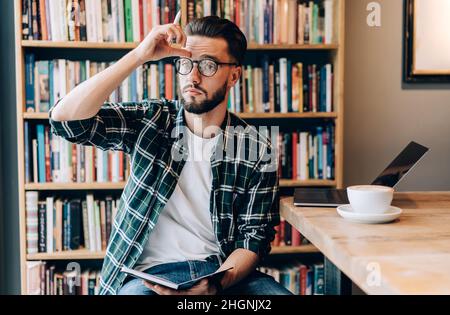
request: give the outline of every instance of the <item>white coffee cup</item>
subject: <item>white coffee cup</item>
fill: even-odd
[[[352,208],[355,212],[362,213],[382,213],[386,212],[389,208],[391,204],[393,197],[394,190],[392,187],[377,185],[358,185],[354,186],[347,187],[347,193],[350,204]]]

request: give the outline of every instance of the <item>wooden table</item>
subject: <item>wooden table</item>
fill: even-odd
[[[322,208],[294,207],[292,197],[281,198],[280,214],[296,228],[325,255],[325,294],[348,294],[352,281],[367,294],[450,294],[450,192],[408,192],[406,193],[395,193],[393,204],[403,209],[402,216],[394,222],[386,224],[362,224],[349,222],[338,215],[335,208]]]

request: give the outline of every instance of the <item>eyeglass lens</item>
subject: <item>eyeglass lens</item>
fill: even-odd
[[[198,69],[201,74],[205,76],[211,76],[215,74],[217,70],[217,65],[214,61],[207,59],[203,59],[198,62]],[[192,70],[194,65],[193,61],[187,58],[181,58],[176,61],[176,68],[179,74],[184,75],[185,75],[189,74]]]

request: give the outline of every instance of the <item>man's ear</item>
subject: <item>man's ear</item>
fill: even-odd
[[[233,87],[237,82],[240,78],[242,74],[242,66],[241,66],[234,68],[234,70],[232,72],[232,79],[230,83],[230,87]]]

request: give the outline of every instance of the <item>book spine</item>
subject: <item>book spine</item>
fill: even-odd
[[[44,134],[45,148],[44,147],[45,153],[45,182],[51,182],[52,178],[51,171],[50,150],[50,140],[51,142],[50,136],[51,138],[50,132],[50,128],[49,126],[45,126],[44,130]]]
[[[316,295],[324,295],[324,268],[323,264],[317,264],[313,266],[314,272],[314,276],[313,274],[314,281],[313,294]]]
[[[297,147],[298,137],[298,133],[294,132],[292,135],[292,143],[291,143],[293,150],[292,149],[293,154],[292,159],[292,168],[293,170],[292,175],[292,179],[295,180],[296,180],[298,175],[297,172],[297,154],[298,152]]]
[[[99,251],[101,250],[101,226],[100,211],[99,202],[97,201],[94,202],[95,216],[95,233],[96,239],[95,237],[96,243],[96,250]]]
[[[34,87],[35,77],[35,58],[34,54],[27,54],[25,58],[26,68],[26,82],[25,86],[26,92],[26,111],[29,112],[34,112],[36,111],[35,102],[35,91]]]
[[[282,113],[287,113],[288,111],[288,76],[287,72],[288,68],[288,63],[286,58],[281,58],[279,59],[280,67],[280,108]]]
[[[53,236],[54,218],[54,206],[53,197],[48,197],[47,196],[45,205],[46,209],[46,238],[47,252],[53,252],[54,250],[54,240]]]
[[[38,217],[38,192],[34,191],[26,191],[26,231],[27,249],[27,253],[29,254],[38,253],[38,226],[39,222]]]
[[[126,42],[132,42],[134,41],[133,36],[133,25],[132,6],[132,0],[124,0],[124,4],[125,24],[125,30]]]
[[[263,76],[262,81],[263,79],[263,106],[264,112],[270,112],[270,108],[269,89],[270,88],[269,81],[269,59],[268,55],[264,55],[263,60],[263,67],[262,72]]]
[[[45,130],[44,125],[40,124],[38,125],[37,126],[37,132],[38,154],[38,163],[39,171],[38,169],[39,177],[39,182],[41,183],[45,183],[46,181],[45,152]]]
[[[68,246],[69,235],[68,234],[68,205],[65,201],[63,204],[62,228],[62,247],[64,251],[69,249]]]
[[[31,10],[29,4],[30,0],[22,0],[22,39],[24,40],[28,40],[30,39],[30,35],[31,33],[30,28],[29,11]]]
[[[106,205],[105,201],[100,201],[100,218],[101,238],[101,248],[102,250],[106,250],[107,243],[107,235],[106,226],[107,222],[106,211]]]
[[[139,42],[140,40],[140,20],[139,1],[141,0],[131,0],[132,11],[132,15],[133,41],[135,42]]]
[[[113,41],[112,33],[111,33],[113,30],[110,23],[111,13],[111,0],[101,0],[100,6],[101,6],[100,16],[98,17],[101,22],[102,36],[102,41],[105,42],[109,42]]]
[[[256,102],[256,97],[255,93],[256,87],[255,83],[256,81],[254,68],[250,66],[248,66],[248,72],[247,70],[248,78],[248,83],[249,107],[248,109],[250,113],[256,112],[257,105]]]
[[[317,127],[318,148],[318,157],[317,155],[318,163],[318,178],[323,179],[323,142],[322,127],[318,126],[320,127]]]
[[[45,203],[39,202],[38,205],[38,238],[38,247],[39,245],[38,252],[43,253],[47,252],[47,247],[46,245],[47,241],[46,237],[47,235],[46,224],[47,226],[46,217],[46,207]]]
[[[62,41],[67,41],[68,39],[68,24],[67,15],[65,14],[66,10],[66,0],[59,0],[57,4],[59,8],[59,10],[58,8],[60,14],[58,15],[59,19],[58,18],[59,24],[56,24],[60,29],[61,38],[59,39]]]
[[[48,40],[47,18],[46,3],[46,1],[44,0],[39,0],[39,7],[40,19],[41,39],[44,40]]]
[[[32,161],[31,159],[32,155],[30,149],[31,151],[30,133],[30,129],[29,122],[25,120],[24,125],[24,147],[25,153],[24,151],[25,169],[25,183],[31,183],[32,181]]]
[[[327,44],[332,44],[333,42],[333,1],[329,0],[324,0],[325,17],[323,18],[325,19],[324,24],[324,43]]]
[[[38,17],[39,5],[38,0],[32,0],[31,4],[32,20],[31,18],[32,26],[32,30],[33,40],[37,40],[41,39],[41,38],[39,30],[39,21]]]
[[[70,219],[71,227],[71,249],[74,250],[79,249],[81,245],[82,233],[81,229],[82,227],[82,221],[81,202],[79,199],[75,199],[72,204],[71,215],[71,221]]]
[[[144,6],[143,1],[145,0],[139,0],[138,4],[139,10],[139,41],[143,41],[145,32],[144,27],[145,27],[144,22],[144,16],[146,12],[145,10],[144,12]]]
[[[164,62],[160,61],[158,63],[158,67],[159,85],[159,89],[160,93],[159,97],[162,98],[166,98],[165,91],[166,81],[164,77],[165,72],[164,69]]]

